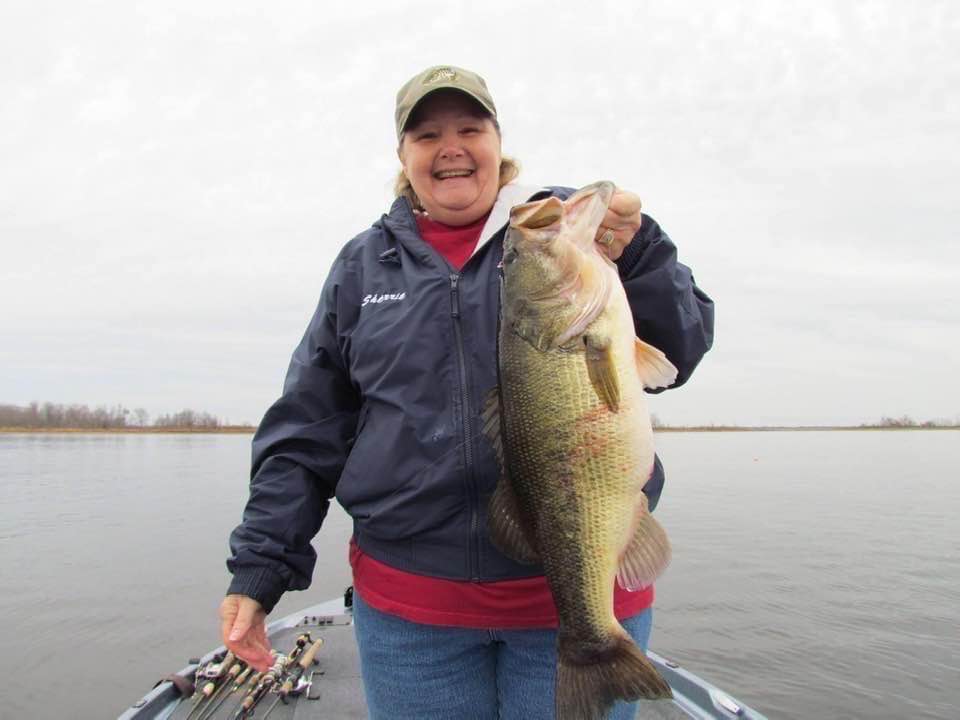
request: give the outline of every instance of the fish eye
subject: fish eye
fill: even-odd
[[[503,264],[510,264],[516,261],[518,256],[518,252],[514,248],[510,248],[504,253],[503,260]]]

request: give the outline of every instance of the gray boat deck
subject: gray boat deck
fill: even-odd
[[[319,718],[345,718],[363,720],[368,716],[364,702],[356,646],[349,615],[313,617],[306,616],[305,621],[292,627],[280,629],[271,634],[271,643],[277,651],[287,653],[293,648],[297,637],[304,632],[309,632],[313,640],[321,638],[325,641],[316,655],[316,664],[305,675],[313,680],[308,699],[302,695],[286,704],[278,702],[267,720],[311,720]],[[234,717],[241,701],[239,693],[233,693],[208,717],[214,720]],[[191,698],[183,701],[169,717],[173,720],[185,720],[194,704]],[[257,706],[252,718],[262,718],[279,695],[269,693]],[[191,716],[193,720],[202,713],[199,709]]]
[[[279,652],[290,652],[298,635],[308,631],[313,639],[323,638],[324,642],[317,654],[313,671],[313,684],[307,696],[302,695],[285,704],[277,702],[266,720],[319,720],[367,718],[351,615],[339,600],[311,607],[270,624],[267,631],[272,645]],[[763,716],[674,663],[654,653],[647,653],[674,691],[674,701],[642,702],[637,717],[667,720],[706,720],[721,719],[766,720]],[[195,704],[192,698],[180,699],[178,690],[169,682],[163,682],[120,716],[120,720],[188,720],[219,720],[235,717],[241,699],[237,693],[227,696],[211,715],[199,707],[191,714]],[[256,708],[251,720],[263,718],[278,696],[270,693]],[[176,673],[192,682],[198,664],[191,664]],[[200,659],[201,664],[223,653],[222,646]],[[215,704],[223,696],[215,696]]]

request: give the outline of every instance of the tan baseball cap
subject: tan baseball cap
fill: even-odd
[[[492,98],[482,77],[470,71],[452,66],[432,66],[413,77],[403,85],[397,95],[395,116],[398,141],[401,137],[405,126],[417,104],[429,94],[440,89],[454,89],[469,95],[496,119],[496,109]]]

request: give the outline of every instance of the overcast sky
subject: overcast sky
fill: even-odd
[[[340,246],[387,210],[396,168],[393,107],[397,87],[427,65],[452,63],[484,75],[499,107],[505,151],[520,159],[525,183],[580,185],[606,178],[638,193],[717,306],[716,343],[688,385],[653,399],[653,410],[668,423],[856,423],[904,413],[920,419],[960,417],[960,305],[955,297],[960,275],[960,12],[952,2],[596,2],[393,2],[389,3],[249,2],[49,2],[5,0],[0,15],[0,402],[119,403],[163,414],[190,406],[236,422],[257,422],[279,391],[290,354],[307,324],[329,265]]]

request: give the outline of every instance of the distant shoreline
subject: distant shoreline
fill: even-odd
[[[103,428],[36,428],[14,427],[0,427],[0,433],[13,434],[166,434],[252,434],[256,431],[256,426],[224,426],[215,428],[143,427]]]
[[[960,430],[960,425],[930,426],[912,426],[896,427],[875,425],[857,426],[732,426],[663,426],[655,428],[654,432],[665,433],[792,432],[833,431],[862,431],[866,430],[889,431],[927,431]],[[44,428],[0,427],[0,434],[253,434],[256,430],[255,426],[240,425],[214,428],[140,427],[114,428]]]
[[[654,432],[785,432],[828,431],[925,431],[960,430],[960,425],[926,426],[896,426],[864,425],[862,426],[664,426],[655,428]]]

